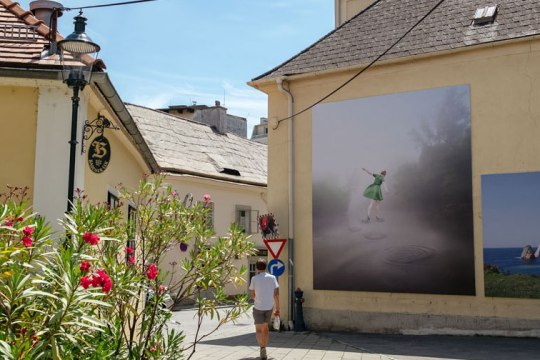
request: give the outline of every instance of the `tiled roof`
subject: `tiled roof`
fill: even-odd
[[[540,34],[540,0],[501,0],[497,1],[483,0],[446,0],[431,14],[396,46],[385,55],[382,60],[394,59],[417,55],[434,53],[483,44],[536,35]],[[344,68],[369,63],[379,56],[437,4],[440,0],[379,0],[338,28],[331,32],[308,48],[277,67],[252,80],[268,79],[283,76]],[[472,21],[475,10],[498,2],[498,12],[494,23],[483,25],[473,25]]]
[[[127,104],[126,106],[153,154],[161,170],[165,172],[187,174],[229,181],[263,186],[267,186],[267,146],[229,133],[223,134],[217,133],[210,126],[137,105]],[[241,175],[233,175],[223,171],[224,169],[237,170]]]
[[[41,55],[45,45],[49,44],[48,37],[50,32],[50,28],[44,24],[44,22],[34,17],[31,12],[24,9],[17,3],[10,0],[0,0],[0,66],[28,67],[29,68],[57,68],[61,66],[57,55],[49,56],[41,60]],[[101,60],[96,60],[86,54],[82,58],[83,62],[88,63],[96,61],[95,70],[101,70],[106,67]],[[55,38],[58,42],[64,38],[61,35],[57,33]],[[69,63],[72,59],[68,53],[64,56]]]

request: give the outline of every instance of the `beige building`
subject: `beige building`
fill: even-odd
[[[240,224],[258,249],[260,256],[268,256],[258,226],[257,217],[267,212],[266,198],[267,158],[267,146],[230,133],[218,133],[212,126],[144,107],[128,104],[127,108],[158,164],[159,172],[166,175],[165,181],[171,185],[181,197],[191,193],[195,201],[202,201],[204,194],[210,195],[212,200],[212,223],[216,236],[226,236],[231,223]],[[164,266],[166,271],[171,272],[173,262],[180,264],[184,255],[178,247],[169,252]],[[238,266],[249,266],[251,275],[255,274],[254,265],[258,257],[254,256],[247,259],[238,259]],[[245,286],[238,288],[229,287],[226,292],[231,295],[246,293],[249,284],[246,278]]]
[[[255,242],[261,256],[266,256],[266,251],[257,227],[257,215],[266,213],[266,146],[227,132],[222,132],[215,127],[135,105],[126,105],[119,96],[104,69],[105,65],[97,59],[90,81],[79,94],[74,175],[74,189],[83,189],[89,201],[116,203],[120,194],[116,189],[119,184],[135,189],[145,173],[161,173],[166,175],[166,181],[181,194],[192,194],[195,199],[202,199],[203,194],[211,194],[213,203],[213,226],[217,236],[225,236],[231,223],[236,222],[243,226]],[[61,231],[56,219],[62,219],[67,208],[68,181],[73,90],[64,83],[62,66],[57,55],[48,54],[50,29],[43,24],[48,23],[51,11],[34,9],[40,20],[10,0],[0,0],[0,108],[2,112],[0,138],[1,155],[0,192],[6,192],[7,185],[28,187],[33,210],[47,218],[56,230]],[[110,156],[105,166],[92,160],[99,150]],[[169,254],[171,262],[180,262],[181,255],[177,249]],[[230,294],[247,293],[247,284],[242,289],[228,288]],[[238,265],[248,265],[254,259],[239,259]],[[128,216],[130,204],[124,202],[122,211]],[[84,57],[81,65],[94,62],[94,58]],[[94,126],[108,122],[102,133]],[[108,141],[100,140],[97,147],[92,144],[103,135]],[[40,5],[58,6],[57,3],[44,1]],[[225,110],[216,103],[216,111]],[[56,33],[56,42],[63,39]]]
[[[186,119],[192,120],[212,126],[219,132],[224,133],[231,133],[247,139],[247,122],[246,118],[241,117],[226,113],[228,109],[221,105],[221,102],[216,100],[214,106],[198,105],[195,103],[192,105],[174,105],[167,108],[159,109],[158,110]]]
[[[525,336],[539,336],[540,315],[538,311],[540,300],[517,296],[491,296],[487,289],[488,279],[484,269],[488,240],[484,232],[490,224],[483,222],[483,206],[489,199],[482,186],[483,180],[494,174],[535,173],[540,171],[540,102],[536,101],[540,93],[540,21],[537,1],[503,1],[496,8],[477,1],[380,0],[376,1],[358,1],[336,0],[336,29],[284,63],[252,80],[250,85],[268,94],[269,125],[268,152],[268,209],[276,215],[283,232],[294,245],[282,253],[283,260],[289,258],[286,276],[280,277],[280,287],[290,289],[288,294],[282,291],[282,302],[290,305],[291,289],[298,287],[305,291],[304,315],[308,328],[415,334],[471,334]],[[422,96],[429,101],[414,103],[422,109],[444,89],[461,91],[467,125],[464,129],[470,134],[468,166],[460,175],[466,175],[461,183],[470,189],[470,202],[455,204],[470,211],[471,235],[465,240],[470,251],[454,255],[472,270],[463,282],[468,282],[466,289],[453,291],[433,286],[434,291],[416,290],[415,286],[435,268],[442,285],[461,267],[453,265],[443,270],[435,259],[443,258],[437,246],[432,253],[417,244],[416,249],[401,247],[392,260],[384,256],[391,254],[391,234],[384,232],[385,226],[392,226],[392,214],[389,210],[379,224],[374,217],[352,224],[343,221],[340,229],[326,235],[327,241],[337,246],[344,236],[356,236],[358,241],[345,247],[338,258],[351,260],[329,269],[338,284],[348,276],[348,281],[340,291],[335,284],[321,285],[319,277],[325,261],[332,263],[337,259],[331,257],[314,260],[321,253],[321,223],[315,222],[321,193],[313,191],[321,165],[340,161],[339,157],[327,158],[318,148],[323,145],[336,152],[347,146],[362,159],[367,150],[358,139],[345,143],[346,132],[334,124],[321,136],[321,123],[338,124],[341,116],[350,118],[359,139],[372,140],[361,131],[371,131],[381,150],[395,147],[394,157],[401,157],[398,143],[388,141],[383,134],[393,129],[362,128],[362,121],[372,121],[367,116],[375,107],[382,112],[400,101],[404,109]],[[372,258],[389,266],[400,265],[395,278],[373,275],[369,286],[362,287],[365,268],[350,276],[341,267],[357,263],[362,247],[374,247]],[[390,190],[381,207],[382,214],[392,206],[406,208],[403,204],[392,204],[392,196],[396,197],[397,175],[406,169],[389,169],[387,180]],[[337,186],[329,184],[329,199],[357,197],[353,192],[342,194]],[[352,180],[363,179],[362,165],[352,160],[348,165],[359,171]],[[440,145],[446,141],[432,134],[430,146]],[[456,106],[449,106],[434,114],[440,118]],[[381,171],[385,165],[374,164],[370,172]],[[419,129],[416,134],[427,135],[431,128]],[[413,290],[398,290],[409,283]],[[439,194],[447,184],[439,181]],[[394,119],[400,119],[399,111],[393,111]],[[433,114],[424,117],[427,122]]]
[[[29,187],[29,193],[34,210],[49,219],[53,228],[59,230],[56,219],[61,219],[67,208],[68,181],[73,91],[63,81],[63,68],[57,55],[50,55],[46,52],[50,30],[45,24],[51,15],[50,11],[41,12],[42,20],[38,19],[10,0],[0,0],[0,109],[2,110],[0,140],[2,151],[2,170],[0,174],[0,191],[4,192],[7,185]],[[99,60],[94,63],[94,73],[90,81],[79,94],[80,100],[78,109],[74,177],[74,189],[83,189],[91,201],[104,202],[115,196],[114,187],[120,183],[130,186],[136,186],[143,173],[153,172],[158,170],[149,150],[104,69],[104,64]],[[113,125],[102,133],[110,143],[107,151],[110,158],[107,166],[98,173],[91,170],[89,160],[90,146],[98,134],[95,132],[85,140],[83,153],[83,128],[86,121],[95,125],[99,119],[106,119]],[[82,61],[93,62],[93,58],[85,57]],[[56,42],[62,39],[61,35],[55,34]],[[88,134],[92,133],[92,128],[88,127]]]

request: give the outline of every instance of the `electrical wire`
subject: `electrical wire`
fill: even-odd
[[[379,55],[366,66],[359,71],[349,79],[328,94],[311,105],[300,111],[285,118],[277,120],[277,126],[283,121],[290,119],[303,113],[311,109],[339,91],[340,90],[355,79],[361,74],[367,70],[384,56],[399,43],[413,30],[420,24],[440,6],[445,0],[440,0],[433,8],[420,19],[408,30],[400,37],[389,47],[385,51]]]
[[[153,1],[158,1],[156,0],[137,0],[133,1],[127,1],[123,2],[106,4],[77,7],[71,8],[63,7],[62,10],[66,11],[79,10],[92,8],[107,7],[113,6],[124,5],[139,3]]]

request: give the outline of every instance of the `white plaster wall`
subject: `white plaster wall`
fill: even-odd
[[[63,214],[67,209],[67,197],[69,161],[72,108],[72,90],[63,84],[59,86],[40,86],[39,91],[37,118],[35,170],[34,181],[34,211],[48,219],[54,230],[61,230],[57,220],[63,218]],[[75,189],[84,187],[84,165],[80,150],[82,123],[86,119],[87,109],[86,101],[83,94],[80,94],[80,99],[78,115],[76,160],[75,169]]]

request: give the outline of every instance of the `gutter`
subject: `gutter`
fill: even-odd
[[[129,138],[138,151],[142,154],[145,161],[152,173],[160,173],[160,168],[156,160],[135,123],[131,115],[112,84],[106,72],[97,72],[92,74],[92,82],[104,97],[111,107],[114,112],[118,117],[122,124],[129,134]]]
[[[294,318],[294,305],[295,301],[294,296],[294,212],[294,197],[295,193],[294,184],[294,124],[293,120],[294,108],[294,99],[292,94],[289,89],[284,88],[283,83],[287,82],[286,78],[282,77],[276,80],[277,86],[279,91],[287,96],[288,102],[288,156],[288,262],[289,266],[288,283],[290,306],[288,319],[290,324]]]

